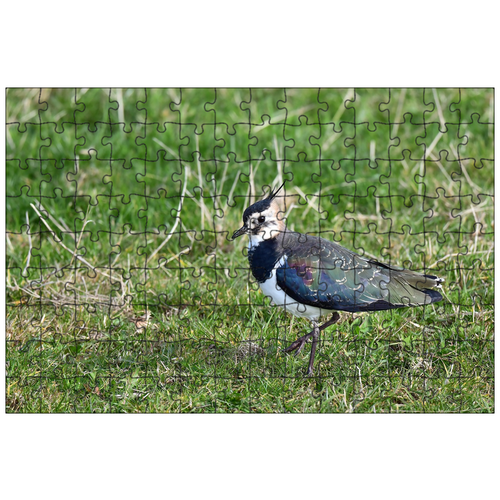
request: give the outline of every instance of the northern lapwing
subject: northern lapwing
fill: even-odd
[[[232,240],[244,234],[249,236],[248,258],[252,274],[258,282],[263,293],[271,298],[274,304],[297,316],[307,318],[312,322],[313,330],[293,342],[285,351],[299,353],[311,337],[312,344],[307,374],[311,376],[320,331],[337,322],[341,316],[335,311],[359,312],[376,311],[406,307],[426,305],[442,300],[442,295],[431,287],[441,288],[442,278],[393,267],[361,256],[333,242],[320,237],[298,233],[287,230],[281,211],[275,198],[284,184],[266,198],[253,204],[244,211],[242,227],[233,233]],[[320,325],[318,320],[335,310],[328,321]]]

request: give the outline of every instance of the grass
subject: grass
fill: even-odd
[[[111,89],[11,89],[7,90],[6,311],[6,412],[494,412],[494,344],[493,93],[491,89],[325,89],[258,90],[234,89]],[[348,248],[394,265],[429,271],[446,279],[445,300],[432,306],[366,315],[343,315],[343,321],[323,332],[313,378],[304,377],[308,350],[297,357],[283,355],[281,349],[308,330],[309,324],[271,307],[249,275],[243,238],[233,242],[227,238],[240,226],[243,208],[286,179],[285,208],[289,228],[336,240]],[[153,313],[148,327],[139,331],[127,318],[145,313],[146,307]]]

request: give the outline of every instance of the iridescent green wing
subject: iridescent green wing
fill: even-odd
[[[288,295],[299,302],[317,307],[354,312],[379,310],[427,304],[443,299],[439,293],[428,288],[439,285],[439,278],[390,267],[372,260],[366,259],[334,243],[321,238],[292,233],[283,239],[283,245],[286,255],[283,266],[276,271],[277,283]]]

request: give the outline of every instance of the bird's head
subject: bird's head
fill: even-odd
[[[244,234],[248,234],[251,242],[257,244],[264,240],[275,238],[285,230],[285,224],[282,217],[282,212],[275,198],[277,194],[285,184],[270,194],[268,197],[253,204],[244,211],[243,218],[244,225],[232,235],[232,240]]]

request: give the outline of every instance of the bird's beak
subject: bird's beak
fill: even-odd
[[[234,232],[231,239],[233,240],[240,236],[244,234],[247,234],[249,231],[248,227],[245,225],[244,224],[241,228]]]

